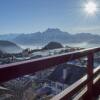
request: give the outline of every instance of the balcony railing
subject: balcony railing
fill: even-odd
[[[0,65],[0,83],[2,83],[18,77],[20,77],[28,74],[32,74],[38,71],[40,71],[49,68],[53,68],[51,67],[60,64],[77,59],[87,56],[87,75],[86,75],[82,78],[66,89],[51,99],[54,100],[69,100],[69,97],[74,97],[72,98],[77,100],[81,98],[88,100],[87,99],[91,100],[100,93],[100,85],[99,87],[100,81],[100,66],[93,70],[94,58],[94,53],[96,53],[100,51],[100,48],[92,48],[90,49],[86,49],[69,53],[66,53],[58,55],[47,57],[37,59],[33,60],[24,61],[10,64]]]

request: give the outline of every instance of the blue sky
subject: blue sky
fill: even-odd
[[[0,34],[11,33],[29,33],[34,32],[47,30],[45,29],[50,28],[59,28],[63,31],[66,31],[72,33],[88,32],[93,33],[99,34],[100,32],[99,25],[100,27],[99,16],[100,18],[100,14],[99,10],[94,16],[87,16],[86,12],[84,12],[83,6],[86,1],[88,0],[0,0]],[[97,4],[100,5],[100,1],[98,0],[97,1],[95,0]]]

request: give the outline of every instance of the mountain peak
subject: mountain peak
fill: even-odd
[[[61,32],[61,30],[57,28],[49,28],[44,32]]]

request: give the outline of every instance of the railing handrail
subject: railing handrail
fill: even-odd
[[[51,68],[51,67],[59,64],[64,63],[68,61],[74,60],[79,58],[82,57],[86,56],[90,53],[95,53],[99,51],[100,51],[100,47],[96,47],[98,48],[93,48],[81,50],[73,52],[61,54],[48,57],[44,57],[42,58],[36,59],[25,61],[18,62],[10,64],[0,65],[0,83],[7,81],[11,79],[19,77],[24,75],[31,74],[35,72],[49,68]]]

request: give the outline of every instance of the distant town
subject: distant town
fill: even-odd
[[[4,52],[0,51],[0,64],[4,64],[13,63],[15,62],[27,60],[34,59],[42,57],[52,56],[53,55],[65,53],[72,52],[76,50],[79,50],[84,48],[72,47],[67,46],[65,47],[61,44],[57,42],[51,42],[47,44],[47,45],[40,49],[33,49],[33,50],[29,48],[27,48],[20,51],[22,52],[16,53],[2,53]],[[13,51],[13,46],[12,49]]]

